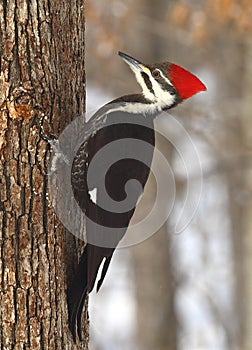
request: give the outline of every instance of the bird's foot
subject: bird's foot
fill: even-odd
[[[57,165],[58,161],[59,161],[63,162],[69,166],[70,166],[70,161],[61,149],[59,140],[55,135],[51,133],[47,133],[44,128],[44,122],[47,118],[47,117],[43,112],[40,119],[39,119],[38,125],[39,123],[39,129],[41,138],[49,144],[51,148],[51,150],[54,154],[51,160],[51,166],[48,175],[55,173],[57,169]]]

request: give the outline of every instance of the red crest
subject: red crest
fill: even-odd
[[[170,72],[170,77],[171,81],[182,98],[185,99],[189,98],[198,93],[202,91],[206,91],[207,89],[205,85],[193,74],[185,69],[175,64],[171,64],[169,74]]]

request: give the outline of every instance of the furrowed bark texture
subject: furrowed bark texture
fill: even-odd
[[[47,197],[49,148],[45,141],[41,140],[37,123],[41,111],[48,116],[51,131],[58,135],[74,117],[84,112],[85,104],[84,47],[84,1],[17,0],[13,1],[1,0],[0,5],[0,256],[0,346],[2,350],[15,349],[87,349],[87,320],[84,335],[85,340],[82,344],[74,345],[68,329],[68,315],[66,299],[66,275],[67,267],[64,246],[66,240],[65,230],[59,222]],[[69,250],[69,262],[76,252],[71,235],[73,250]]]

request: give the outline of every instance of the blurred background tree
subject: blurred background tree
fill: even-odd
[[[198,74],[208,87],[208,93],[198,96],[179,107],[173,113],[190,135],[199,153],[203,169],[204,187],[198,210],[191,223],[182,234],[176,235],[172,229],[172,221],[176,219],[176,212],[158,233],[142,244],[134,247],[127,252],[119,251],[113,265],[114,269],[97,298],[93,295],[90,302],[97,305],[91,312],[91,327],[93,322],[92,348],[98,350],[116,348],[116,341],[125,340],[120,349],[138,349],[225,350],[252,349],[252,202],[251,198],[252,182],[251,154],[252,140],[252,0],[187,0],[181,1],[122,0],[91,1],[87,2],[87,58],[86,62],[89,109],[96,110],[103,103],[112,98],[137,89],[134,78],[126,66],[115,56],[118,50],[124,51],[144,62],[151,62],[168,60],[179,64]],[[187,189],[187,179],[179,164],[178,155],[168,143],[163,148],[160,141],[159,147],[166,156],[174,170],[177,194],[175,207],[179,210]],[[128,308],[122,302],[133,312],[127,323],[132,325],[129,332],[119,327],[113,328],[112,315]],[[115,308],[99,309],[105,304],[114,303],[107,295],[118,292],[118,287],[130,291]],[[109,329],[115,329],[108,342],[104,340],[104,333],[99,339],[99,323],[95,323],[97,319],[102,323],[109,322]],[[190,163],[190,154],[187,161],[196,186],[199,181],[200,174],[194,172],[194,165]],[[152,182],[150,180],[146,199],[153,200]],[[177,134],[177,143],[184,143],[183,135]],[[169,129],[169,116],[165,122]],[[121,318],[127,318],[122,311]]]

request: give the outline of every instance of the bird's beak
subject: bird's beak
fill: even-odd
[[[118,53],[121,58],[128,64],[133,71],[144,72],[148,74],[149,70],[144,64],[132,57],[124,53],[119,51]]]

